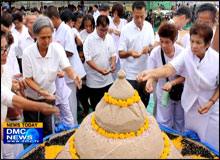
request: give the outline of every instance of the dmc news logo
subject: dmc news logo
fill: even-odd
[[[41,122],[4,122],[3,127],[4,143],[15,144],[16,144],[23,143],[21,144],[30,143],[43,143],[43,123]]]

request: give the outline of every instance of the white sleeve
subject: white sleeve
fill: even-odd
[[[127,43],[126,38],[126,30],[123,28],[121,32],[121,34],[119,40],[119,46],[118,50],[121,51],[128,51],[128,47],[126,41]]]
[[[71,53],[75,54],[79,53],[77,51],[76,43],[75,42],[75,38],[72,30],[67,30],[67,31],[64,38],[65,40],[64,46],[63,46],[65,51],[71,52]]]
[[[90,37],[87,37],[83,45],[83,48],[85,60],[86,62],[92,60],[92,46],[90,44]]]
[[[153,49],[149,57],[148,58],[148,69],[153,69],[157,68],[157,59],[156,55],[159,54],[157,52],[158,48],[157,47]]]
[[[148,33],[150,33],[149,37],[150,39],[149,38],[150,42],[149,40],[149,45],[153,46],[155,42],[154,37],[154,31],[152,26],[149,22],[149,27],[150,29]]]
[[[169,63],[173,66],[176,71],[176,72],[181,73],[181,72],[184,67],[184,57],[186,56],[186,52],[185,54],[184,51],[185,50],[181,51],[181,53],[171,61]]]
[[[112,36],[110,36],[111,40],[110,38],[110,44],[111,42],[110,47],[111,47],[110,49],[111,53],[110,51],[111,55],[110,57],[116,56],[116,51],[114,43]]]
[[[183,45],[184,48],[187,48],[190,43],[190,40],[189,36],[190,38],[189,33],[186,33],[183,37],[181,41]]]
[[[24,49],[24,52],[22,57],[22,61],[23,75],[24,78],[29,78],[33,77],[33,71],[31,63],[29,56],[31,54],[25,52],[29,52],[29,49]]]
[[[15,94],[9,90],[6,86],[2,85],[1,86],[1,104],[2,104],[8,107],[13,107],[12,102],[13,97]]]
[[[60,44],[56,42],[55,43],[54,47],[55,47],[54,51],[57,52],[57,55],[60,55],[60,61],[59,66],[62,70],[70,66],[71,66],[69,61],[67,57],[64,49],[61,44]]]

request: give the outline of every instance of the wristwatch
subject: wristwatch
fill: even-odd
[[[215,103],[215,101],[213,99],[209,99],[209,101],[213,102],[213,106]]]

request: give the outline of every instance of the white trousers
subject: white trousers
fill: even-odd
[[[174,127],[173,129],[177,131],[182,132],[184,131],[184,112],[183,108],[181,104],[181,101],[174,101],[169,99],[166,108],[162,107],[161,97],[157,97],[157,109],[156,118],[158,123],[166,127],[170,128]]]
[[[209,110],[208,113],[202,114],[201,115],[198,111],[199,103],[197,100],[187,113],[186,111],[185,113],[185,129],[190,130],[192,130],[196,132],[200,138],[201,141],[209,144],[214,147],[218,152],[219,150],[219,108],[218,104],[213,105]]]
[[[72,91],[70,96],[69,97],[69,102],[70,110],[72,114],[74,122],[73,123],[74,126],[78,124],[77,117],[77,102],[76,93],[77,89],[75,83],[67,83],[68,86],[71,90]]]

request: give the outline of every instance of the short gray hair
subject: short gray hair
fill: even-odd
[[[33,25],[33,33],[34,35],[38,35],[41,30],[42,29],[46,27],[50,27],[53,33],[54,31],[54,27],[52,22],[48,17],[44,16],[39,16],[36,20],[34,24]]]

